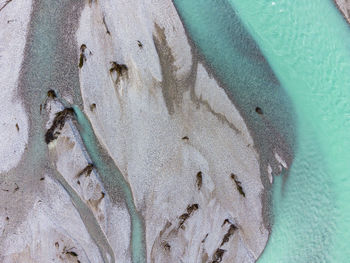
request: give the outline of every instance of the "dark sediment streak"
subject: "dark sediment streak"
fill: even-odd
[[[181,9],[181,0],[172,0],[183,22],[194,55],[216,79],[225,90],[228,96],[239,111],[246,123],[253,137],[256,149],[260,157],[260,170],[265,190],[262,197],[264,222],[265,226],[271,231],[271,223],[272,219],[270,203],[270,193],[271,185],[268,179],[267,167],[269,163],[275,174],[279,173],[278,164],[274,156],[274,152],[278,153],[290,167],[295,149],[296,136],[294,131],[295,116],[292,104],[255,42],[246,30],[235,12],[227,2],[218,3],[205,1],[196,2],[196,10],[192,10],[187,7],[185,11]],[[198,10],[206,11],[202,18],[200,28],[187,22],[186,14],[199,16]],[[209,32],[214,20],[216,24],[215,37]],[[224,41],[225,49],[218,45]],[[261,107],[260,113],[256,112],[256,107]]]

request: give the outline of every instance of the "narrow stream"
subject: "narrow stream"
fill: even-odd
[[[132,225],[131,253],[134,263],[145,262],[143,224],[134,206],[131,190],[113,161],[100,146],[89,122],[78,108],[82,106],[78,70],[78,59],[75,34],[78,24],[81,10],[86,1],[79,1],[64,0],[60,1],[48,0],[34,0],[24,59],[20,75],[19,88],[29,119],[30,124],[28,149],[24,157],[20,167],[35,167],[31,170],[25,169],[27,178],[37,177],[50,167],[47,145],[44,140],[44,135],[46,131],[45,124],[47,120],[46,115],[40,112],[40,104],[44,104],[49,89],[56,90],[65,97],[70,97],[75,105],[74,109],[79,123],[79,130],[87,151],[99,173],[104,186],[114,203],[120,204],[125,202],[130,214]],[[107,261],[106,252],[113,254],[104,234],[91,212],[62,177],[54,175],[70,195],[89,233],[98,246],[105,261]],[[113,256],[110,262],[114,262]]]
[[[89,121],[77,106],[73,106],[74,110],[76,114],[76,118],[79,124],[78,129],[88,153],[94,165],[97,169],[104,187],[107,191],[113,203],[124,202],[124,199],[131,218],[131,234],[132,232],[131,241],[132,258],[134,263],[139,263],[146,262],[145,257],[145,249],[144,238],[143,223],[138,213],[134,204],[131,189],[111,157],[106,153],[98,143],[92,127]]]
[[[272,235],[260,262],[346,262],[350,256],[347,246],[350,242],[350,195],[348,190],[350,186],[350,106],[348,102],[350,98],[350,29],[330,0],[260,1],[226,0],[222,2],[205,0],[192,1],[174,0],[189,33],[202,54],[228,88],[228,92],[246,120],[262,153],[264,164],[273,159],[272,152],[277,151],[285,156],[292,165],[288,179],[282,190],[282,177],[276,177],[273,186],[273,219]],[[45,120],[39,111],[49,89],[55,89],[65,96],[71,96],[74,104],[82,106],[79,87],[75,34],[81,8],[85,1],[71,1],[35,0],[21,73],[19,87],[30,121],[30,140],[25,158],[20,167],[35,167],[26,171],[28,177],[37,175],[38,171],[47,165],[47,146],[44,142]],[[113,161],[100,147],[89,122],[76,105],[75,109],[81,135],[88,151],[112,200],[117,203],[126,202],[132,222],[132,250],[133,262],[145,262],[143,223],[134,206],[131,190]],[[89,233],[96,233],[95,240],[99,240],[101,233],[93,222]],[[262,107],[264,118],[255,112],[256,107]],[[85,218],[83,207],[79,212]]]

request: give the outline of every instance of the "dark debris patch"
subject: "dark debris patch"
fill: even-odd
[[[263,112],[261,108],[260,107],[256,107],[255,109],[256,113],[257,113],[261,115],[263,115]]]
[[[171,246],[168,242],[164,241],[162,242],[162,246],[166,251],[170,251],[171,247]]]
[[[74,257],[78,257],[78,254],[76,252],[72,251],[66,251],[65,253]]]
[[[239,179],[237,179],[235,174],[231,173],[231,179],[235,182],[237,189],[242,196],[245,197],[245,192],[244,192],[240,181],[237,180]]]
[[[56,115],[53,121],[53,122],[52,126],[48,129],[45,135],[45,142],[48,144],[58,138],[59,132],[56,130],[61,130],[63,127],[67,119],[73,116],[74,116],[74,109],[72,108],[65,108],[63,111],[56,113]]]
[[[96,104],[94,103],[93,102],[90,106],[90,111],[92,111],[93,112],[96,108]]]
[[[57,96],[55,91],[51,89],[51,91],[50,89],[47,93],[47,97],[51,99],[55,99]]]
[[[128,67],[124,64],[118,64],[117,62],[113,61],[112,60],[111,65],[112,65],[109,71],[110,71],[110,73],[116,72],[118,76],[118,77],[122,76],[126,74],[128,70]]]
[[[72,249],[74,248],[67,249],[66,245],[63,249],[62,254],[70,255],[72,257],[78,258],[78,254],[74,251]],[[57,249],[57,246],[56,247]]]
[[[202,173],[203,172],[199,171],[196,176],[196,183],[198,190],[200,190],[202,186]]]
[[[91,172],[92,172],[94,167],[93,164],[89,164],[77,174],[77,177],[79,177],[84,174],[85,174],[86,177],[90,176]]]
[[[86,48],[87,48],[85,44],[82,44],[80,48],[81,54],[80,52],[79,64],[79,68],[82,68],[84,63],[85,60],[86,62],[86,57],[84,51],[85,53]]]
[[[183,214],[179,217],[180,221],[179,224],[179,228],[182,227],[183,227],[183,225],[186,221],[193,213],[194,212],[197,210],[198,210],[199,206],[198,204],[191,204],[193,205],[188,205],[186,209],[187,212]]]
[[[231,224],[229,220],[230,219],[225,219],[221,227],[223,227],[226,223]]]
[[[226,251],[227,250],[225,250],[218,248],[215,252],[212,259],[212,263],[218,263],[222,261],[223,256]]]
[[[220,246],[222,246],[229,241],[230,238],[234,233],[237,229],[237,227],[233,224],[231,224],[227,232],[224,236],[222,242]]]
[[[201,243],[204,243],[206,240],[209,234],[208,232],[202,240]]]

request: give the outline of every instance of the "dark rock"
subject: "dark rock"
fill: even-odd
[[[55,130],[61,130],[63,127],[65,123],[68,118],[73,116],[74,114],[74,109],[72,108],[65,108],[63,111],[56,113],[56,115],[53,121],[53,122],[52,126],[48,129],[45,135],[45,142],[48,144],[54,140],[57,139],[57,135],[60,133]]]
[[[47,97],[53,99],[57,97],[56,94],[57,93],[53,90],[49,90],[47,93]]]
[[[90,106],[90,111],[94,111],[96,107],[96,104],[94,103],[93,102]]]
[[[255,110],[258,114],[263,115],[263,112],[261,108],[260,107],[256,107]]]
[[[79,64],[79,68],[83,68],[82,67],[84,63],[85,60],[86,62],[86,58],[84,53],[86,49],[87,48],[85,44],[82,44],[80,48],[81,54],[80,52]]]

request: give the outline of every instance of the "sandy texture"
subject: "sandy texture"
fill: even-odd
[[[1,140],[0,147],[0,172],[6,172],[17,165],[21,158],[28,140],[28,121],[23,107],[20,100],[16,98],[17,92],[18,78],[23,56],[23,52],[25,44],[28,24],[31,10],[31,0],[15,1],[10,2],[2,0],[0,2],[0,28],[0,77],[0,136]],[[23,10],[20,12],[16,11]]]
[[[48,145],[49,149],[50,158],[55,165],[55,167],[59,174],[62,175],[67,182],[71,186],[81,199],[85,201],[93,212],[99,223],[103,229],[106,229],[105,207],[105,191],[98,178],[96,170],[92,169],[91,171],[84,170],[90,162],[81,140],[79,134],[74,125],[72,119],[68,119],[57,139]],[[48,105],[51,118],[47,125],[48,129],[52,124],[52,120],[57,113],[64,109],[60,103],[52,100]]]
[[[269,234],[262,217],[262,195],[265,190],[261,180],[259,157],[252,138],[243,119],[222,88],[197,58],[190,45],[183,26],[171,0],[101,0],[87,2],[82,12],[77,35],[77,70],[80,63],[79,77],[84,109],[100,142],[112,158],[130,185],[136,206],[144,220],[147,262],[254,262],[265,247]],[[47,156],[41,156],[40,163],[35,167],[36,156],[29,156],[32,167],[19,167],[18,179],[29,169],[33,178],[19,179],[24,184],[17,189],[19,183],[10,171],[18,164],[28,139],[28,123],[23,107],[17,97],[17,86],[32,2],[12,0],[0,12],[0,83],[2,91],[0,97],[0,140],[0,165],[0,173],[6,173],[6,182],[2,183],[0,212],[0,262],[131,262],[130,238],[131,234],[131,218],[123,202],[113,203],[105,188],[96,169],[86,170],[91,161],[73,118],[68,118],[56,139],[48,145]],[[57,112],[64,110],[60,99],[52,99],[45,102],[36,125],[50,128]],[[69,95],[70,87],[63,87],[63,97],[80,101],[79,91]],[[16,213],[16,201],[23,206],[23,213]],[[282,159],[276,154],[276,159],[284,166]],[[5,2],[0,0],[0,8]]]
[[[130,234],[130,224],[128,214],[125,207],[119,207],[115,206],[110,203],[108,194],[103,187],[96,169],[91,165],[91,169],[87,169],[88,165],[92,163],[76,127],[76,122],[74,116],[67,119],[57,139],[48,144],[50,158],[54,165],[59,175],[71,188],[70,193],[75,193],[77,201],[74,206],[80,206],[80,215],[83,219],[83,225],[85,225],[101,253],[105,262],[115,262],[115,256],[120,259],[130,257],[128,247],[130,242],[129,238]],[[63,105],[57,99],[50,100],[46,107],[50,114],[50,118],[46,128],[50,128],[56,115],[64,109]],[[125,229],[125,237],[118,235],[118,250],[113,251],[106,235],[112,240],[111,244],[114,244],[115,236],[119,232],[115,230],[119,227]],[[89,215],[83,209],[87,207],[89,212],[90,210],[97,222],[92,222],[84,218]],[[111,220],[107,222],[107,218],[110,213]],[[68,224],[73,228],[76,224]],[[118,218],[118,223],[112,220]],[[92,258],[88,261],[95,262]],[[119,223],[126,222],[123,224]]]
[[[196,59],[192,53],[182,24],[171,1],[99,1],[86,6],[82,13],[80,25],[77,35],[78,45],[86,44],[83,54],[86,59],[80,71],[80,79],[85,111],[89,118],[99,139],[109,152],[131,186],[137,207],[145,218],[147,257],[148,262],[198,262],[214,260],[219,248],[225,250],[221,262],[254,262],[265,246],[269,234],[263,223],[261,194],[264,190],[260,179],[259,158],[252,139],[243,120],[223,90]],[[128,70],[119,74],[112,70],[112,61],[126,65]],[[238,227],[227,242],[222,242],[231,224]],[[230,174],[235,174],[237,181],[241,182],[245,197],[240,193]],[[189,214],[187,208],[196,204],[199,208]],[[199,171],[202,177],[201,186],[197,187]],[[226,218],[230,223],[222,225]],[[186,217],[185,223],[180,222]]]
[[[350,23],[350,1],[348,0],[334,0],[334,2],[348,23]]]
[[[22,262],[77,262],[78,257],[81,262],[103,262],[97,247],[90,237],[84,226],[79,214],[74,207],[68,194],[59,184],[48,177],[44,180],[45,190],[38,197],[36,202],[32,210],[28,215],[26,220],[19,225],[15,233],[11,235],[3,242],[2,253],[0,258],[3,263]],[[68,252],[73,252],[77,254],[77,258]]]

